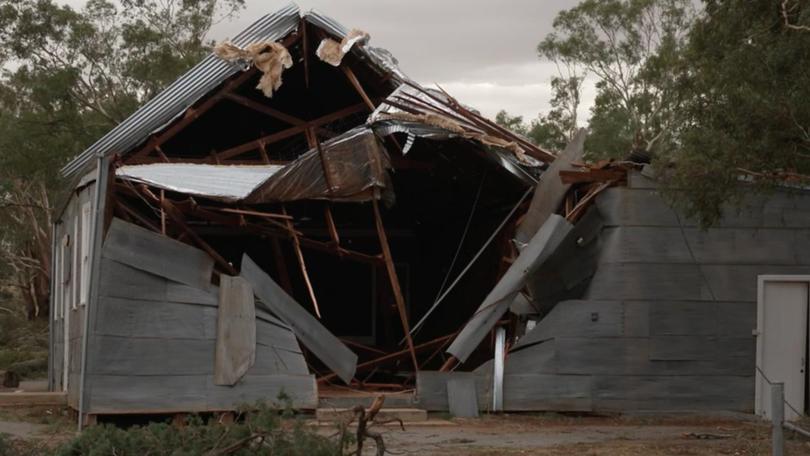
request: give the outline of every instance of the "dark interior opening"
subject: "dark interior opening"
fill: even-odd
[[[419,167],[405,166],[392,172],[396,202],[389,207],[381,206],[382,218],[406,304],[410,325],[414,325],[478,252],[525,192],[525,184],[473,151],[470,145],[457,141],[425,141],[418,142],[408,154],[404,161],[422,163]],[[408,347],[402,341],[404,334],[386,267],[304,247],[302,252],[324,325],[357,353],[361,363]],[[464,325],[503,273],[509,230],[504,230],[484,250],[475,263],[414,335],[416,345],[453,333]],[[195,228],[215,250],[238,268],[242,254],[246,252],[283,287],[288,276],[291,296],[314,315],[314,308],[291,240],[248,234],[229,228],[206,229],[203,225]],[[296,219],[295,228],[307,238],[328,242],[330,238],[325,216],[326,206],[331,210],[342,248],[377,256],[381,251],[371,203],[332,203],[325,201],[304,201],[285,204],[285,210]],[[414,369],[408,355],[373,371],[358,372],[358,378],[377,383],[408,381]],[[438,369],[444,361],[443,351],[427,361],[437,346],[419,352],[420,369]],[[491,356],[491,348],[486,341],[467,365],[474,366]],[[281,205],[260,205],[254,209],[281,212]],[[317,373],[325,370],[316,359],[307,359]],[[276,255],[274,244],[278,245],[281,261]]]

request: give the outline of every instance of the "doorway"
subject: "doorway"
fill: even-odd
[[[771,409],[771,393],[770,382],[784,382],[785,420],[794,420],[805,414],[808,384],[807,367],[808,339],[808,304],[810,297],[810,276],[802,275],[762,275],[758,277],[756,369],[755,398],[755,410],[758,415],[770,419]]]

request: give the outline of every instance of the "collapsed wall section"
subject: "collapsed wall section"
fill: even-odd
[[[754,398],[755,342],[752,332],[756,325],[757,276],[763,274],[810,274],[810,259],[801,253],[810,248],[810,198],[805,194],[790,195],[786,191],[750,199],[739,212],[730,208],[717,226],[704,230],[668,206],[651,181],[631,172],[629,186],[609,189],[596,200],[603,222],[596,271],[582,299],[560,301],[527,335],[520,339],[507,357],[504,381],[504,406],[506,410],[651,410],[702,409],[752,411]],[[482,376],[492,371],[489,362],[476,371]]]
[[[269,313],[256,309],[255,362],[234,386],[215,385],[215,348],[217,340],[218,287],[210,284],[213,262],[203,251],[114,218],[103,247],[98,307],[91,316],[86,385],[87,414],[194,412],[229,410],[261,400],[274,401],[283,391],[297,407],[314,408],[317,402],[317,392],[314,377],[310,374],[298,343],[289,327]]]

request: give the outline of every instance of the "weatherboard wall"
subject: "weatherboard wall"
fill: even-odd
[[[258,401],[275,402],[283,392],[296,407],[315,407],[317,400],[315,379],[309,372],[297,341],[290,329],[275,317],[261,310],[256,310],[256,362],[234,386],[218,386],[214,384],[215,349],[217,334],[218,288],[210,283],[212,262],[205,252],[114,218],[105,240],[101,259],[98,307],[91,315],[85,392],[87,414],[195,412],[229,410]]]
[[[532,330],[518,341],[507,357],[504,384],[504,407],[509,410],[636,410],[706,409],[752,411],[754,398],[756,302],[756,277],[761,274],[810,274],[810,199],[808,193],[786,191],[749,199],[741,210],[729,209],[717,226],[704,230],[668,206],[653,182],[633,172],[629,187],[611,188],[596,200],[602,222],[596,270],[581,298],[561,301]],[[480,376],[491,374],[491,361],[476,369]]]

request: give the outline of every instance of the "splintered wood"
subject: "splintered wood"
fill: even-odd
[[[579,170],[562,170],[558,172],[562,184],[572,185],[563,202],[562,213],[569,222],[576,223],[590,206],[599,194],[611,186],[626,185],[628,170],[640,168],[640,164],[631,162],[607,160],[602,160],[594,164],[573,163]]]

